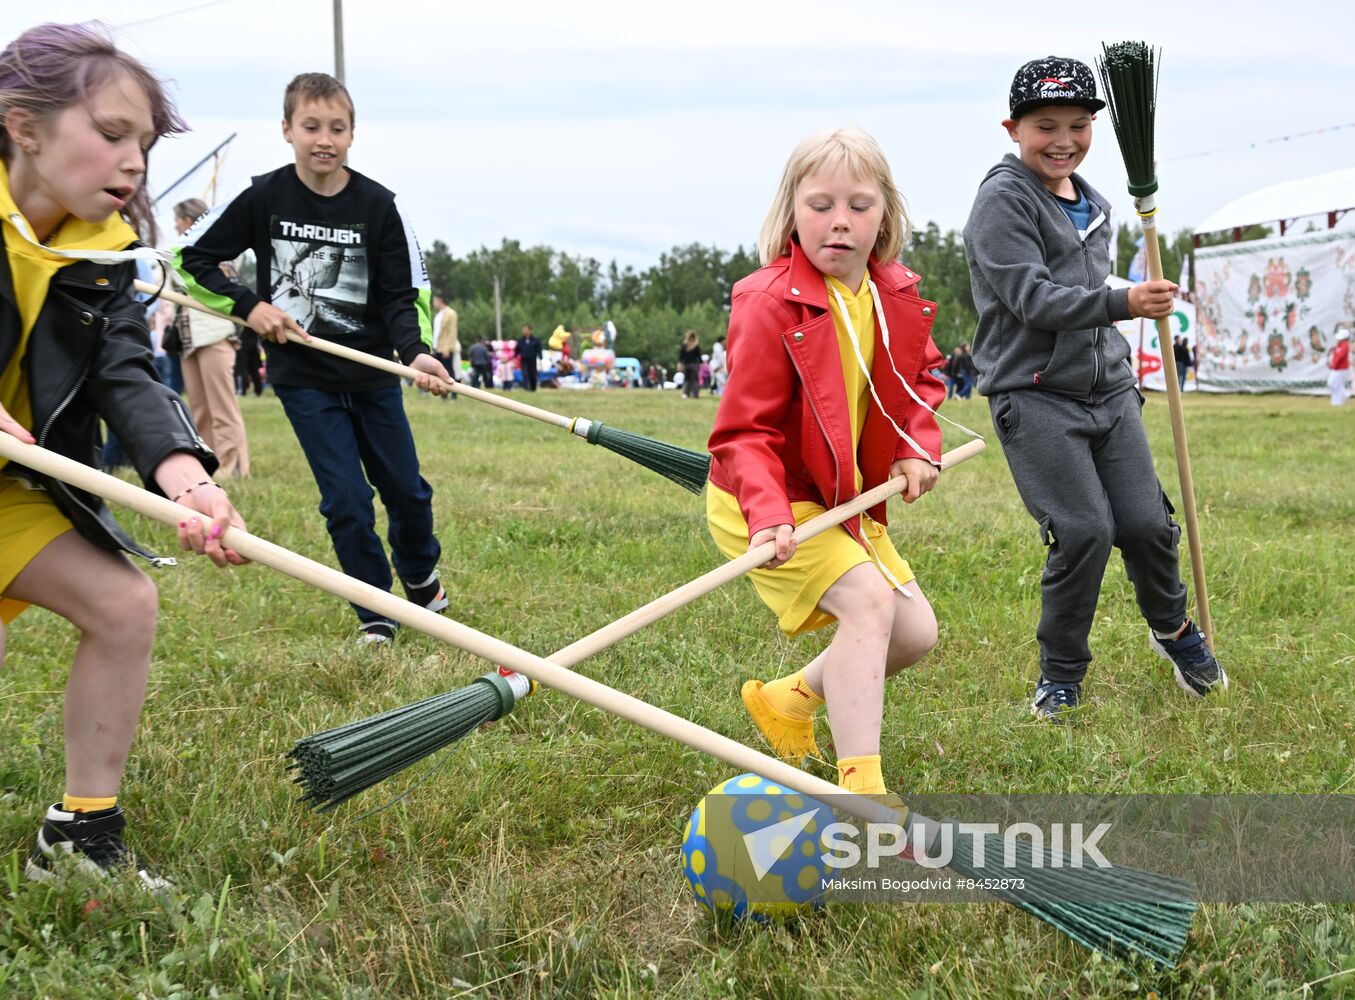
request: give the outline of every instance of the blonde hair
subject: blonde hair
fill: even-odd
[[[683,346],[688,349],[699,346],[699,336],[697,332],[689,329],[685,332],[683,340]]]
[[[894,183],[888,163],[877,141],[862,129],[851,127],[819,130],[802,140],[790,155],[771,206],[761,228],[758,245],[761,263],[765,265],[788,253],[795,226],[795,192],[801,182],[811,174],[846,169],[856,178],[878,182],[884,199],[884,212],[880,234],[873,247],[873,255],[881,262],[896,261],[911,233],[911,225],[902,196]]]

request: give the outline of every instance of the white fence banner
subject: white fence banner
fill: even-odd
[[[1277,392],[1325,394],[1327,390],[1327,353],[1335,342],[1336,325],[1355,316],[1355,238],[1350,231],[1325,231],[1198,249],[1195,256],[1196,302],[1200,343],[1198,381],[1201,390],[1223,392]]]

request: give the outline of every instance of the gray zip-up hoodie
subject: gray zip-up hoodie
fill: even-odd
[[[1111,289],[1104,284],[1109,271],[1109,203],[1076,173],[1072,178],[1093,205],[1093,219],[1083,239],[1054,196],[1018,157],[1009,154],[984,177],[963,233],[973,295],[979,316],[971,353],[979,371],[977,387],[984,396],[1017,389],[1037,389],[1100,402],[1136,384],[1127,341],[1111,324],[1130,317],[1127,289]]]

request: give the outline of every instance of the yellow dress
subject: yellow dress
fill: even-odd
[[[32,432],[32,419],[25,357],[29,335],[46,299],[49,284],[58,269],[73,261],[49,255],[26,241],[8,219],[19,211],[10,194],[7,170],[0,161],[0,223],[21,323],[19,341],[0,374],[0,404],[19,423]],[[3,595],[17,576],[42,549],[73,527],[45,492],[29,490],[25,484],[0,473],[0,621],[10,622],[28,605]],[[60,249],[121,249],[135,240],[135,233],[117,214],[100,223],[87,223],[70,216],[48,243]]]
[[[861,531],[868,545],[860,545],[843,527],[835,527],[800,545],[791,561],[773,570],[757,569],[748,574],[761,599],[778,617],[779,628],[791,636],[830,625],[836,619],[817,606],[824,593],[847,571],[863,563],[874,563],[893,587],[901,587],[915,578],[907,562],[897,553],[883,526],[862,514]],[[858,342],[867,370],[873,362],[875,322],[874,303],[866,278],[855,293],[833,277],[827,277],[828,288],[840,295],[846,307],[850,328],[839,310],[836,296],[828,296],[837,336],[855,448],[859,443],[870,401],[868,379],[858,363],[851,343],[849,329],[860,332]],[[748,527],[735,496],[710,484],[706,485],[708,525],[716,545],[727,558],[734,559],[748,551]],[[797,527],[826,510],[818,503],[800,501],[790,504]],[[858,492],[862,482],[859,468],[854,470]]]

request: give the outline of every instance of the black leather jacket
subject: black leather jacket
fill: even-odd
[[[179,451],[194,454],[211,474],[219,463],[197,432],[180,397],[158,381],[143,306],[133,298],[134,262],[108,265],[79,260],[60,269],[52,279],[47,296],[29,337],[25,361],[33,419],[32,432],[39,446],[96,468],[99,464],[98,416],[108,422],[149,490],[161,493],[151,474],[165,457]],[[100,498],[10,462],[4,472],[45,489],[83,537],[110,551],[124,551],[158,563],[158,559],[127,536]],[[7,255],[0,251],[0,364],[8,364],[18,343],[21,327]]]

